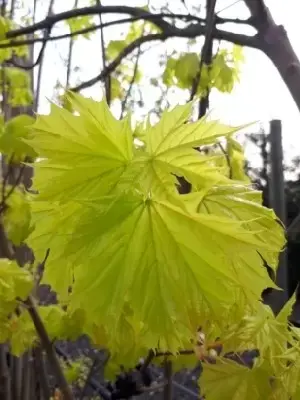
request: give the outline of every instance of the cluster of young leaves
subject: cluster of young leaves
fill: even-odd
[[[63,340],[67,339],[71,340],[75,340],[84,333],[82,329],[83,317],[83,313],[79,310],[72,313],[63,309],[61,305],[41,305],[36,307],[46,329],[49,337],[52,341],[59,339]],[[21,312],[17,314],[13,314],[9,320],[6,338],[1,338],[1,344],[8,340],[9,340],[12,354],[19,356],[23,354],[27,350],[39,344],[39,337],[31,318],[26,308],[21,308]],[[25,269],[18,267],[21,272]],[[33,278],[30,279],[33,283]]]
[[[242,48],[240,46],[234,45],[232,49],[221,49],[213,58],[211,65],[201,64],[200,56],[197,53],[193,52],[186,53],[179,56],[178,55],[168,58],[163,76],[163,82],[169,87],[176,86],[182,89],[191,89],[196,78],[201,69],[201,78],[198,85],[197,92],[200,96],[205,96],[208,89],[216,88],[219,92],[230,93],[232,90],[235,82],[239,79],[240,65],[243,60]]]
[[[12,184],[7,177],[14,169],[15,180],[18,182],[24,168],[24,165],[20,167],[19,163],[29,160],[34,160],[37,154],[29,145],[21,140],[26,139],[28,134],[30,125],[33,123],[34,119],[27,115],[20,114],[16,117],[12,118],[5,123],[3,117],[0,120],[0,152],[5,159],[7,164],[7,171],[2,180],[1,193],[1,204],[0,206],[3,224],[7,238],[15,245],[20,245],[25,241],[29,234],[31,229],[31,215],[30,202],[27,195],[21,186]]]
[[[63,367],[63,371],[67,381],[70,384],[76,384],[81,387],[83,387],[83,386],[86,381],[89,370],[91,366],[90,364],[91,362],[90,358],[86,357],[82,356],[84,357],[79,357],[75,360],[71,362],[62,362]]]
[[[191,103],[163,113],[160,121],[153,126],[148,122],[139,127],[139,147],[135,142],[133,130],[129,118],[119,121],[113,117],[105,101],[99,103],[70,93],[69,100],[77,115],[52,104],[50,116],[38,116],[27,142],[42,158],[35,164],[34,183],[40,194],[32,201],[32,217],[35,228],[27,242],[41,260],[47,248],[51,249],[43,280],[55,290],[70,314],[82,311],[84,317],[81,323],[82,331],[89,335],[95,344],[109,349],[111,353],[110,373],[116,373],[120,365],[129,366],[150,348],[175,352],[188,347],[200,325],[209,339],[224,338],[229,326],[236,324],[241,318],[256,317],[262,289],[274,286],[263,266],[262,258],[276,271],[278,254],[284,245],[283,230],[272,211],[261,206],[261,194],[239,181],[230,179],[216,163],[220,155],[205,155],[194,149],[200,146],[214,144],[221,138],[230,138],[239,129],[204,119],[188,123],[192,108]],[[183,176],[193,185],[192,193],[179,196],[176,176]]]
[[[68,19],[65,22],[69,28],[70,32],[70,33],[74,34],[76,32],[81,31],[88,28],[93,28],[91,27],[95,26],[94,20],[94,16],[91,16],[87,15],[85,16],[80,16]],[[92,31],[90,32],[83,33],[79,35],[73,35],[73,38],[76,39],[79,37],[83,37],[86,39],[90,39],[91,35],[92,35]]]
[[[227,162],[230,170],[229,172],[232,179],[233,179],[250,183],[250,179],[245,172],[245,157],[243,148],[240,143],[232,138],[228,138],[227,141],[226,151],[226,155],[228,158]]]
[[[295,298],[293,296],[277,316],[276,318],[268,306],[258,303],[254,313],[245,315],[241,320],[236,320],[235,324],[228,326],[228,330],[223,339],[223,354],[232,351],[236,352],[248,349],[259,349],[260,356],[255,359],[252,369],[242,363],[238,363],[221,356],[216,359],[216,363],[212,365],[207,363],[203,364],[203,373],[200,379],[200,385],[209,400],[219,399],[221,391],[223,398],[228,399],[280,399],[286,400],[299,398],[300,392],[299,376],[300,372],[299,353],[299,329],[289,325],[287,320],[291,312]]]
[[[226,138],[224,148],[221,142],[217,145],[210,148],[206,147],[205,150],[207,154],[218,156],[215,159],[215,163],[218,168],[223,168],[224,174],[230,178],[239,181],[250,184],[250,178],[247,176],[245,167],[246,161],[243,147],[237,140],[232,137]]]
[[[9,47],[0,49],[0,61],[1,63],[10,59],[14,55],[21,58],[23,57],[27,58],[29,53],[27,45],[20,45],[22,46]],[[6,34],[10,31],[16,29],[17,27],[14,21],[8,18],[0,16],[0,44],[7,44],[11,43],[11,40],[6,38]],[[23,36],[18,36],[18,40],[24,40],[27,38]]]
[[[31,79],[29,74],[25,71],[20,68],[7,66],[8,67],[2,67],[3,72],[0,77],[0,84],[4,87],[6,94],[7,103],[13,107],[24,106],[31,104],[33,100],[33,96],[31,88]]]
[[[32,103],[33,99],[29,74],[20,68],[9,66],[2,67],[2,72],[0,78],[0,85],[5,88],[7,100],[6,98],[7,103],[13,106],[25,106]],[[28,56],[28,46],[24,45],[25,46],[13,46],[0,49],[0,62],[2,65],[5,61],[9,61],[13,56],[26,59]],[[9,31],[17,28],[16,24],[11,20],[2,16],[0,18],[0,44],[7,44],[11,43],[11,40],[6,38],[6,33]],[[25,36],[19,36],[17,40],[26,40]]]
[[[5,185],[4,191],[2,190],[5,202],[5,206],[3,212],[2,210],[3,217],[2,219],[7,238],[15,245],[20,245],[26,240],[30,233],[32,228],[31,223],[31,212],[30,203],[28,197],[24,191],[20,189],[10,185]]]
[[[24,268],[21,269],[15,262],[5,259],[0,259],[0,305],[1,303],[0,320],[1,327],[0,334],[0,342],[4,343],[12,339],[12,335],[15,330],[14,319],[13,315],[20,301],[26,299],[33,287],[33,280],[32,276],[28,270]]]
[[[37,154],[33,148],[22,140],[28,137],[30,126],[34,122],[34,118],[25,114],[21,114],[17,116],[12,118],[6,122],[4,122],[4,118],[0,116],[0,152],[6,156],[10,163],[18,164],[25,161],[26,157],[34,160],[37,156]]]

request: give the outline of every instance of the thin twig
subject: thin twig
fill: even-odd
[[[142,44],[147,42],[160,40],[164,40],[169,37],[164,34],[161,33],[157,34],[150,34],[146,36],[137,38],[121,51],[117,57],[101,71],[101,73],[95,77],[87,81],[86,81],[75,87],[71,88],[71,90],[77,92],[81,90],[89,87],[93,85],[98,82],[103,80],[119,66],[123,59]]]
[[[139,62],[141,54],[141,44],[138,48],[134,68],[133,74],[130,82],[128,90],[127,89],[126,94],[121,106],[121,114],[120,118],[122,119],[123,118],[127,103],[129,97],[131,93],[134,82],[135,81],[138,70]],[[144,28],[146,27],[143,27],[143,29],[141,37],[145,36],[144,35]]]
[[[158,391],[162,389],[166,386],[167,382],[162,382],[158,384],[153,384],[149,386],[151,387],[145,387],[141,388],[141,392],[143,393],[152,392]]]
[[[47,30],[45,30],[43,40],[42,46],[37,58],[33,63],[29,64],[20,64],[13,58],[10,60],[8,61],[16,67],[26,70],[30,70],[34,68],[38,65],[39,65],[41,61],[43,58],[46,47],[47,44],[51,33],[51,29],[50,28]]]
[[[0,205],[0,215],[2,214],[6,207],[6,202],[21,182],[22,178],[26,165],[24,164],[20,167],[18,176],[14,183],[7,193],[5,193],[7,180],[5,178],[2,187],[2,199]],[[8,177],[9,175],[9,169],[7,175]]]
[[[229,179],[232,179],[233,171],[232,172],[232,167],[231,163],[230,158],[227,151],[224,149],[223,145],[219,142],[218,141],[218,146],[224,155],[227,163],[227,165],[229,169]]]
[[[23,302],[23,303],[32,319],[34,325],[37,333],[40,339],[42,347],[43,347],[47,355],[48,359],[53,371],[55,377],[63,395],[64,395],[64,400],[73,400],[73,396],[69,386],[64,375],[60,364],[56,356],[55,350],[53,348],[52,343],[48,335],[42,320],[41,319],[36,308],[34,300],[31,295]],[[7,238],[2,224],[0,224],[0,241],[2,248],[2,254],[7,258],[11,260],[15,258],[14,252],[10,245],[10,243]]]
[[[44,50],[42,54],[40,53],[39,67],[38,69],[37,82],[35,94],[34,106],[36,111],[37,111],[39,104],[40,95],[41,89],[41,85],[43,66],[44,65],[45,47]],[[47,15],[49,16],[52,12],[55,0],[50,0],[49,4],[48,11]],[[48,42],[50,38],[50,34],[47,38],[47,42]]]
[[[201,58],[206,65],[210,72],[212,62],[213,44],[213,31],[215,27],[215,14],[216,0],[206,0],[206,24],[207,28],[204,45],[202,51]],[[210,89],[208,84],[206,87],[206,92],[205,96],[201,97],[199,104],[198,115],[199,119],[205,116],[208,110],[209,106],[209,99]]]
[[[4,203],[5,201],[5,194],[8,181],[9,180],[12,169],[12,162],[14,155],[15,154],[12,154],[6,166],[7,166],[7,170],[4,176],[3,175],[2,184],[2,191],[1,202]],[[2,166],[2,170],[4,173],[4,166]],[[3,159],[4,161],[4,158]]]
[[[170,352],[158,352],[153,356],[158,357],[163,357],[174,356],[174,353]],[[190,349],[186,349],[188,350],[182,350],[177,353],[179,355],[190,355],[195,353],[194,350]]]
[[[33,298],[29,296],[24,303],[27,307],[28,312],[30,315],[43,347],[46,353],[54,374],[57,380],[57,382],[64,397],[64,400],[72,400],[74,399],[70,388],[62,371],[62,369],[54,350],[51,340],[50,340],[42,320],[41,319],[36,308]]]
[[[179,390],[189,395],[191,398],[200,399],[200,396],[195,392],[190,389],[187,388],[181,384],[177,382],[173,379],[172,382],[173,386],[177,387]],[[152,373],[156,375],[158,378],[159,374],[154,368],[150,367]]]
[[[211,2],[208,0],[207,3],[206,30],[203,47],[202,48],[200,60],[199,70],[195,78],[193,83],[190,98],[191,101],[195,97],[200,81],[204,64],[204,63],[208,65],[208,58],[211,58],[211,53],[213,34],[214,29],[215,25],[215,12],[216,0],[211,0]],[[200,117],[204,115],[199,115]],[[202,114],[204,113],[199,113]]]
[[[67,90],[69,88],[71,72],[72,70],[72,61],[73,51],[74,41],[73,37],[74,36],[70,37],[68,55],[67,65],[66,82],[66,86]],[[79,0],[75,0],[74,3],[73,9],[77,9]]]
[[[153,359],[155,356],[155,354],[153,350],[149,350],[148,354],[140,369],[140,370],[141,373],[145,372],[145,371],[150,364]]]
[[[99,384],[97,380],[93,378],[90,379],[90,384],[93,389],[105,400],[111,400],[111,396],[110,393],[103,385]],[[57,344],[55,346],[55,350],[58,355],[63,358],[66,363],[70,366],[71,364],[68,357],[67,353]]]
[[[10,12],[9,17],[12,21],[14,18],[14,17],[16,6],[17,1],[15,0],[11,0]]]
[[[94,373],[95,369],[96,366],[98,361],[96,356],[95,356],[92,364],[90,368],[84,385],[79,396],[79,400],[84,400],[89,384],[90,386],[90,381]]]
[[[106,53],[105,48],[104,33],[102,17],[102,15],[100,12],[99,17],[99,21],[101,26],[100,31],[101,52],[102,60],[102,69],[106,69]],[[110,75],[108,75],[105,80],[105,87],[106,101],[108,105],[110,105],[111,99],[111,82]],[[96,4],[101,7],[101,2],[100,0],[96,0]]]
[[[50,254],[50,249],[49,247],[46,251],[45,256],[42,262],[38,264],[37,271],[36,288],[39,285],[42,278],[43,272],[44,272],[44,268]]]

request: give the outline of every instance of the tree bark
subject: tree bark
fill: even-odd
[[[257,38],[259,43],[259,47],[269,58],[273,63],[287,87],[297,106],[300,112],[300,62],[298,57],[294,51],[285,29],[282,25],[277,25],[274,20],[269,10],[266,6],[263,0],[244,0],[250,12],[254,27],[257,29]]]

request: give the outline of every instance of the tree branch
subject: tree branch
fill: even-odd
[[[98,75],[86,81],[75,87],[71,88],[71,90],[77,92],[92,86],[98,82],[103,80],[120,65],[121,61],[133,51],[144,43],[161,40],[162,41],[172,37],[191,38],[196,38],[194,37],[205,35],[206,27],[198,24],[195,24],[184,29],[177,29],[176,34],[168,33],[150,34],[146,36],[140,37],[131,43],[119,53],[119,55]],[[246,46],[254,48],[259,48],[256,36],[249,36],[241,34],[237,34],[221,30],[213,29],[213,37],[220,40],[225,40],[242,46]]]
[[[245,4],[248,8],[254,21],[254,25],[258,32],[256,36],[258,43],[258,48],[264,52],[274,64],[287,87],[297,106],[300,112],[300,61],[292,46],[285,29],[282,25],[277,25],[274,20],[269,10],[265,4],[264,0],[244,0]]]
[[[223,18],[216,15],[215,18],[215,23],[216,25],[220,24],[231,23],[241,25],[249,25],[254,27],[255,26],[254,24],[255,22],[253,17],[252,16],[247,19],[231,18]]]
[[[30,315],[43,347],[47,355],[49,362],[51,365],[55,374],[57,381],[65,400],[73,400],[73,396],[69,386],[64,376],[60,365],[44,325],[37,311],[34,301],[30,295],[24,303]]]
[[[171,32],[177,29],[167,22],[160,18],[156,20],[155,15],[142,9],[143,8],[124,6],[101,6],[97,6],[85,7],[71,10],[49,16],[48,16],[43,20],[34,24],[14,30],[10,31],[5,34],[7,39],[14,38],[21,35],[32,33],[37,31],[51,28],[57,23],[61,21],[70,19],[75,17],[82,16],[104,14],[126,14],[138,17],[142,19],[147,18],[153,18],[156,22],[152,22],[157,26],[164,31]],[[166,14],[171,18],[171,15]]]
[[[8,61],[16,67],[27,70],[30,70],[34,68],[38,65],[39,65],[43,58],[45,52],[46,46],[48,42],[51,32],[51,28],[50,28],[46,30],[45,29],[44,36],[42,39],[42,46],[37,58],[32,64],[19,64],[14,58]]]
[[[123,59],[127,56],[134,50],[143,44],[148,42],[160,40],[162,41],[166,39],[171,36],[161,33],[159,34],[150,34],[146,36],[140,37],[134,41],[130,43],[127,47],[123,49],[115,59],[102,70],[100,74],[93,78],[89,80],[84,82],[77,86],[70,89],[71,90],[77,92],[83,89],[90,87],[98,82],[103,80],[119,66]]]
[[[262,25],[262,23],[267,25],[265,27],[266,29],[270,19],[270,15],[268,10],[263,0],[244,0],[246,6],[249,10],[251,15],[252,22],[254,27],[260,28]]]
[[[135,62],[134,67],[133,74],[130,82],[129,87],[123,100],[121,106],[121,114],[120,118],[122,119],[124,115],[125,110],[127,105],[127,102],[131,94],[132,88],[134,84],[138,70],[139,62],[141,54],[141,44],[138,48]],[[145,25],[143,28],[142,36],[144,35],[144,31]]]
[[[101,47],[102,65],[103,70],[106,66],[106,53],[104,35],[104,31],[103,26],[100,30],[100,39]],[[111,80],[109,75],[105,80],[105,86],[106,100],[108,105],[110,106],[111,98]],[[99,15],[99,19],[100,25],[103,25],[102,16],[101,12]],[[96,0],[96,4],[101,7],[101,0]]]
[[[128,14],[138,19],[149,20],[159,28],[166,34],[181,37],[195,37],[205,34],[206,27],[204,26],[205,20],[194,16],[190,16],[183,14],[170,14],[166,13],[154,14],[138,7],[118,6],[101,6],[97,6],[80,8],[48,16],[43,20],[32,25],[7,32],[6,37],[9,39],[18,37],[18,36],[35,32],[39,30],[51,29],[57,22],[80,16],[115,13],[116,14]],[[237,34],[220,30],[214,30],[214,39],[227,40],[231,42],[256,48],[257,44],[253,37],[241,34]],[[162,18],[180,18],[189,21],[195,20],[199,24],[192,24],[187,27],[182,29],[174,26]],[[220,18],[219,16],[216,22],[218,24],[228,23],[247,24],[253,25],[252,18],[245,20]],[[9,45],[0,45],[2,47],[8,47],[24,44],[28,44],[28,41],[13,42]],[[111,25],[116,23],[114,20],[110,23],[102,24],[102,27]],[[35,41],[41,41],[41,39],[35,39]],[[78,32],[72,34],[78,34]],[[51,40],[55,40],[53,37]]]
[[[8,43],[0,43],[0,48],[8,48],[21,46],[25,45],[29,45],[46,41],[55,41],[64,39],[83,34],[89,33],[97,30],[116,25],[127,23],[131,23],[142,20],[149,20],[153,22],[157,19],[166,17],[170,17],[170,15],[165,13],[158,14],[150,14],[147,16],[139,17],[141,16],[127,18],[116,20],[111,21],[81,29],[80,30],[64,34],[45,38],[43,37],[31,39],[17,40],[12,40]],[[205,22],[206,21],[194,16],[187,15],[181,14],[177,14],[171,17],[189,21]]]

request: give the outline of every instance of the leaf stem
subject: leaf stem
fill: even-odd
[[[64,397],[64,400],[74,400],[71,390],[62,371],[62,369],[57,357],[53,348],[52,342],[50,340],[44,325],[37,311],[34,300],[30,295],[24,302],[27,307],[28,307],[28,311],[31,317],[42,344],[54,373],[61,391]]]

